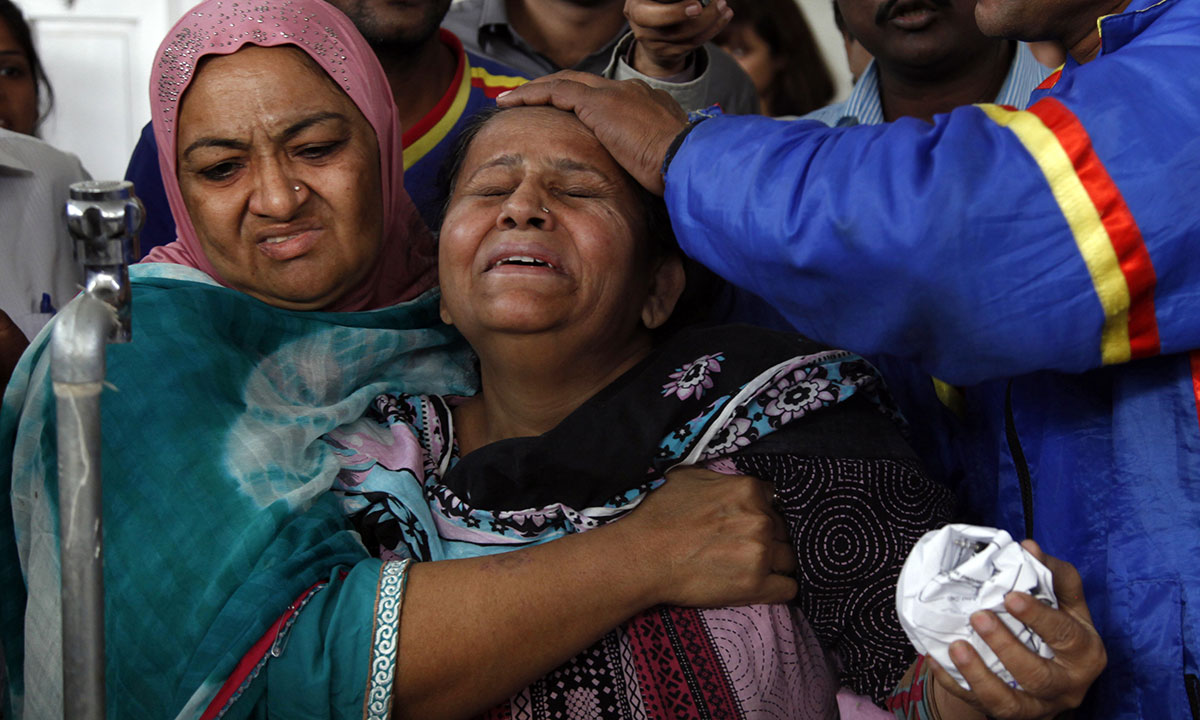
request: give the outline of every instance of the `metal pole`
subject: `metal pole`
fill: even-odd
[[[128,342],[131,335],[128,266],[137,256],[137,236],[144,214],[129,182],[90,182],[72,184],[67,207],[68,226],[76,243],[76,255],[85,268],[85,292],[65,308],[56,322],[51,341],[51,373],[56,397],[62,585],[63,713],[68,720],[103,720],[106,714],[105,673],[100,397],[105,375],[105,351],[108,342]]]

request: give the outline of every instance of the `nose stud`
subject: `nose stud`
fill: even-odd
[[[301,188],[300,185],[294,185],[293,188],[294,192],[300,192]]]
[[[540,209],[542,213],[548,214],[551,213],[549,209],[543,206]]]

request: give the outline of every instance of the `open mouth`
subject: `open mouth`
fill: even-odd
[[[277,236],[265,238],[260,242],[268,244],[279,244],[298,237],[301,233],[297,233],[292,235],[282,236]]]
[[[489,266],[489,270],[499,267],[506,266],[526,267],[535,268],[542,267],[552,269],[557,269],[553,264],[535,257],[524,255],[515,255],[498,259]]]

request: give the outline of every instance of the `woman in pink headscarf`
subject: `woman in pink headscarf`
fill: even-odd
[[[491,706],[583,649],[621,621],[655,604],[717,606],[787,599],[796,583],[770,570],[776,540],[761,483],[748,478],[676,477],[618,524],[500,557],[419,563],[369,556],[331,491],[340,466],[322,435],[360,417],[382,391],[466,395],[476,388],[474,365],[461,338],[438,320],[432,241],[402,187],[400,129],[384,73],[350,21],[320,0],[209,0],[192,9],[163,41],[152,72],[153,126],[179,239],[133,269],[133,342],[108,348],[108,386],[102,398],[108,715],[113,718],[377,717],[426,712],[448,673],[477,679],[478,697],[454,698],[458,708]],[[18,366],[0,417],[0,504],[0,569],[0,631],[10,678],[11,717],[62,717],[61,656],[72,640],[61,637],[53,399],[45,344],[31,348]]]
[[[218,1],[199,5],[178,23],[155,57],[155,85],[151,88],[152,122],[166,194],[176,222],[178,241],[151,251],[146,261],[176,263],[202,270],[216,281],[276,305],[294,309],[369,310],[411,299],[436,284],[433,240],[403,186],[403,164],[399,122],[388,81],[371,50],[351,22],[335,10],[314,4],[284,3],[242,7]],[[352,139],[362,144],[350,177],[329,177],[329,157],[300,146]],[[262,233],[310,232],[320,209],[333,211],[320,232],[342,232],[332,237],[288,236],[283,242],[265,241]],[[305,77],[282,73],[279,85],[262,82],[274,63],[287,62],[313,70]],[[228,57],[249,45],[258,62]],[[230,66],[232,70],[201,74],[197,70],[209,64]],[[341,107],[342,118],[323,117],[330,102]],[[211,175],[211,164],[230,171],[219,176]],[[265,53],[260,48],[284,47],[286,53]],[[296,265],[312,266],[302,278]],[[291,123],[305,124],[300,131],[292,131]],[[187,89],[192,102],[180,103]],[[214,129],[229,137],[209,136]]]

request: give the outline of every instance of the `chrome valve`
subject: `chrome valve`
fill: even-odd
[[[143,225],[145,213],[141,203],[134,194],[133,183],[126,181],[85,181],[70,185],[66,213],[68,227],[74,241],[76,259],[83,265],[85,272],[85,291],[116,309],[118,322],[109,340],[113,342],[128,342],[131,334],[130,292],[128,266],[138,259],[138,235]]]

